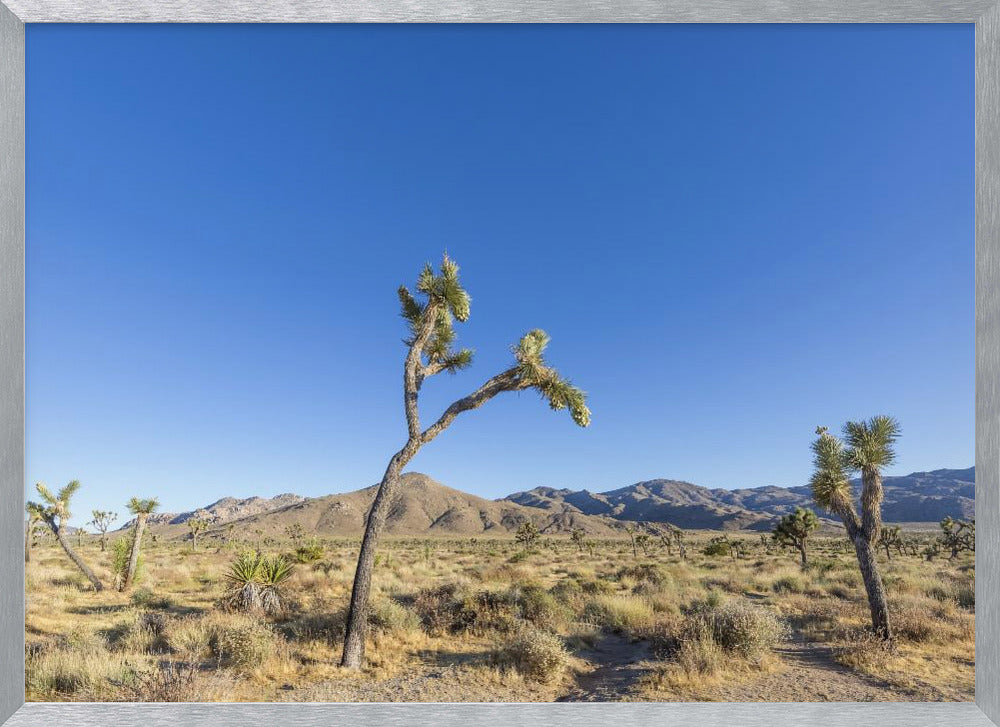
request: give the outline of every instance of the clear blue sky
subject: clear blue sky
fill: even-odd
[[[898,416],[904,429],[896,473],[974,463],[973,26],[336,27],[29,26],[28,41],[27,479],[57,485],[79,478],[78,515],[98,506],[123,511],[129,495],[159,496],[166,510],[190,509],[226,495],[323,494],[374,484],[405,435],[400,393],[404,330],[394,290],[446,249],[460,263],[474,307],[459,341],[478,351],[471,371],[430,381],[422,396],[425,419],[509,363],[508,346],[531,327],[551,333],[551,361],[589,392],[594,424],[583,431],[527,393],[507,396],[461,418],[410,465],[449,485],[492,498],[538,485],[609,489],[658,476],[720,487],[804,484],[814,427],[884,412]]]

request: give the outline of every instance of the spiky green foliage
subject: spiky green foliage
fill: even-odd
[[[294,570],[294,565],[282,556],[266,556],[256,551],[248,550],[240,553],[234,558],[225,574],[230,586],[223,600],[224,605],[232,609],[248,613],[279,614],[284,610],[284,595],[281,589]]]
[[[155,511],[159,506],[159,501],[155,498],[148,498],[144,499],[133,497],[126,503],[127,509],[134,515],[148,515]]]
[[[534,388],[547,401],[553,410],[569,409],[574,422],[582,427],[587,427],[591,420],[591,413],[586,404],[586,394],[548,365],[545,360],[544,353],[550,341],[550,337],[542,330],[534,329],[521,338],[514,350],[519,378],[528,387]]]
[[[819,525],[819,521],[815,512],[797,506],[795,511],[782,517],[776,525],[772,533],[773,540],[783,546],[794,547],[800,550],[803,566],[806,562],[806,543],[809,536]]]
[[[71,518],[70,502],[74,494],[79,490],[80,482],[74,479],[54,494],[41,481],[35,484],[36,489],[42,499],[42,503],[30,501],[26,504],[26,509],[49,524],[61,525]]]
[[[863,473],[880,471],[894,462],[895,454],[893,446],[900,434],[900,426],[897,420],[890,416],[879,415],[865,421],[849,421],[844,425],[843,436],[846,447],[844,451],[844,463],[848,469],[855,470]]]
[[[134,536],[134,530],[130,533],[118,538],[112,543],[111,552],[111,563],[114,580],[114,587],[121,590],[129,565]],[[137,560],[135,573],[133,575],[133,582],[141,581],[144,571],[144,558],[140,552]]]
[[[851,489],[845,466],[844,446],[842,441],[833,435],[824,427],[817,427],[818,438],[812,443],[814,471],[810,479],[810,484],[814,501],[821,507],[839,513],[839,508],[850,501]]]
[[[453,346],[456,336],[454,329],[454,321],[464,322],[469,319],[471,298],[462,287],[458,276],[459,268],[446,254],[441,264],[440,273],[436,275],[431,264],[426,264],[417,280],[416,290],[427,298],[423,304],[415,298],[404,285],[398,289],[402,315],[408,322],[411,335],[405,342],[408,346],[412,345],[427,323],[432,323],[431,334],[423,348],[422,353],[425,364],[453,373],[472,364],[473,353],[471,349],[454,350]],[[428,321],[427,316],[433,316],[433,321]]]
[[[526,521],[521,524],[516,532],[515,537],[518,542],[522,544],[525,549],[529,548],[540,538],[540,533],[537,527],[531,521]]]

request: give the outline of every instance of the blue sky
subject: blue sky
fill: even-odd
[[[166,510],[190,509],[226,495],[322,494],[374,484],[405,436],[400,387],[404,331],[394,290],[446,250],[460,263],[474,306],[459,340],[478,352],[471,371],[430,381],[422,393],[425,420],[509,363],[509,345],[533,326],[551,333],[550,360],[589,393],[594,424],[583,431],[528,393],[509,395],[461,418],[410,465],[452,486],[492,498],[538,485],[608,489],[659,476],[719,487],[804,484],[814,427],[884,412],[896,415],[904,426],[895,473],[974,463],[973,26],[413,26],[29,26],[28,42],[27,481],[83,481],[75,512],[122,507],[129,495],[159,496]]]

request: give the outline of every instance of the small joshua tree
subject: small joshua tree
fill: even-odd
[[[131,545],[131,550],[127,569],[119,587],[121,591],[128,590],[133,584],[137,570],[142,540],[148,518],[159,506],[159,501],[155,498],[142,499],[134,497],[128,501],[126,506],[135,517]]]
[[[844,425],[843,439],[834,436],[824,427],[816,428],[817,437],[812,446],[815,469],[810,481],[813,497],[817,504],[840,517],[853,544],[868,597],[873,632],[888,642],[893,638],[890,622],[886,591],[875,556],[875,548],[881,532],[881,504],[883,499],[882,470],[895,460],[894,445],[899,436],[900,429],[897,420],[887,416],[878,416],[866,421],[848,422]],[[857,512],[848,475],[849,471],[861,472],[861,515]]]
[[[884,526],[881,531],[879,536],[878,545],[884,549],[888,560],[891,560],[891,550],[895,549],[901,557],[902,556],[904,542],[901,536],[901,527],[897,525],[895,526]]]
[[[797,507],[794,512],[786,515],[781,518],[773,530],[772,537],[775,542],[783,546],[796,548],[800,552],[801,565],[804,569],[807,565],[807,549],[806,545],[809,535],[819,527],[819,521],[814,511]]]
[[[210,522],[200,517],[192,517],[187,520],[187,524],[190,534],[192,546],[192,551],[197,551],[197,539],[199,534],[208,528]]]
[[[43,483],[36,483],[36,489],[42,499],[42,503],[30,501],[27,504],[29,515],[33,514],[50,529],[69,558],[81,571],[91,583],[96,591],[103,591],[104,587],[102,583],[93,572],[73,549],[68,540],[64,531],[64,525],[71,518],[70,503],[72,497],[80,487],[79,481],[73,480],[54,495]]]
[[[92,510],[92,519],[89,524],[93,526],[96,531],[100,533],[100,545],[102,553],[106,551],[107,541],[107,533],[111,526],[118,516],[115,512],[96,510]]]
[[[940,541],[943,547],[950,551],[950,559],[954,559],[963,551],[975,552],[975,520],[966,521],[953,519],[949,516],[941,521],[940,526],[941,530]]]
[[[624,528],[629,537],[634,559],[638,559],[638,554],[636,538],[637,531],[634,525],[629,525]]]
[[[584,393],[547,364],[544,355],[550,339],[544,331],[536,329],[526,333],[513,348],[514,362],[510,367],[493,376],[472,392],[452,403],[433,424],[425,428],[421,424],[418,402],[420,389],[428,378],[445,372],[454,373],[471,365],[473,354],[470,349],[454,350],[454,321],[467,322],[470,312],[470,297],[459,282],[458,266],[445,255],[438,274],[427,264],[417,279],[416,292],[425,299],[419,300],[404,286],[397,289],[403,316],[409,327],[409,335],[404,342],[407,348],[403,369],[404,405],[408,436],[405,444],[390,460],[369,511],[356,570],[349,608],[341,666],[360,670],[363,661],[372,573],[377,545],[399,486],[402,469],[420,450],[453,423],[459,415],[478,408],[502,393],[534,389],[555,410],[568,410],[574,422],[581,427],[589,426],[591,416]]]
[[[639,547],[643,551],[644,555],[649,556],[649,549],[651,542],[651,538],[649,534],[645,532],[637,532],[634,538],[635,545]]]
[[[305,531],[303,526],[299,523],[295,523],[286,527],[285,530],[286,535],[290,538],[295,545],[302,541],[305,536]]]
[[[585,534],[583,530],[579,528],[574,528],[571,533],[571,540],[577,547],[579,552],[583,552],[585,541]]]
[[[529,550],[538,540],[540,536],[538,528],[530,521],[524,521],[518,528],[515,535],[515,539],[520,543],[525,551]]]

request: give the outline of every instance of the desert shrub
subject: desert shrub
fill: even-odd
[[[166,639],[169,647],[186,661],[193,663],[198,662],[209,655],[212,631],[203,619],[190,617],[175,622],[168,630]]]
[[[306,543],[298,546],[295,550],[292,557],[295,562],[302,564],[312,563],[321,560],[325,554],[325,549],[317,540],[313,539]]]
[[[806,588],[803,579],[797,576],[789,575],[776,579],[772,584],[772,590],[776,593],[792,593],[799,594],[805,592]]]
[[[128,619],[117,623],[102,632],[109,648],[115,651],[146,654],[163,652],[169,648],[164,636],[165,620],[161,614],[155,613],[139,613]]]
[[[834,658],[839,662],[862,673],[879,674],[886,670],[896,653],[895,645],[866,629],[861,629],[846,633],[844,645],[834,649]]]
[[[957,583],[955,587],[955,597],[957,602],[960,607],[975,610],[975,588],[974,581],[970,580],[962,580]]]
[[[900,605],[894,604],[890,609],[893,629],[897,637],[910,642],[923,643],[933,639],[937,631],[936,623],[925,608],[921,608],[913,604]]]
[[[702,551],[704,555],[711,557],[729,556],[731,553],[731,548],[730,543],[726,540],[718,539],[714,539],[708,543]]]
[[[631,631],[651,623],[654,618],[653,610],[646,601],[639,598],[628,596],[597,596],[586,603],[583,610],[582,617],[583,621],[604,627],[616,631]]]
[[[694,630],[699,630],[701,622],[717,644],[726,652],[747,659],[758,659],[780,642],[786,636],[786,625],[771,611],[734,600],[715,609],[695,613],[690,616]]]
[[[580,580],[580,586],[584,593],[591,595],[602,595],[614,593],[616,590],[615,585],[604,579],[587,578]]]
[[[100,696],[100,691],[112,680],[121,676],[121,664],[119,658],[114,657],[101,647],[80,650],[55,647],[25,652],[25,688],[29,698],[51,697],[74,698]]]
[[[130,601],[132,605],[139,608],[156,609],[170,609],[173,605],[173,600],[167,596],[157,596],[150,588],[137,588],[130,596]]]
[[[705,625],[690,631],[679,641],[673,651],[673,658],[676,664],[688,675],[709,676],[716,674],[724,663],[726,656],[721,648]]]
[[[209,647],[213,655],[224,665],[233,666],[246,671],[261,665],[276,649],[276,635],[268,625],[250,620],[236,620],[231,622],[219,622],[215,624],[209,639]]]
[[[119,689],[118,695],[123,701],[136,702],[174,702],[197,701],[200,695],[196,683],[197,670],[194,664],[178,664],[171,662],[165,662],[155,667],[140,669],[127,665],[122,678],[110,682]]]
[[[330,643],[336,643],[343,639],[346,626],[346,608],[330,613],[314,613],[300,615],[293,619],[282,623],[279,628],[290,638],[297,641],[320,641]]]
[[[662,586],[670,580],[669,576],[659,565],[652,563],[645,563],[620,567],[616,573],[615,578],[620,581],[625,579],[629,579],[639,583],[647,583],[657,586]]]
[[[567,578],[560,581],[550,589],[550,594],[558,601],[566,605],[574,606],[580,602],[583,596],[584,591],[579,581],[572,578]]]
[[[510,602],[515,605],[519,612],[520,617],[531,622],[541,628],[552,628],[562,620],[566,614],[565,610],[559,603],[554,596],[543,587],[536,584],[513,585],[508,594]]]
[[[411,610],[393,600],[383,598],[375,600],[370,609],[368,620],[371,627],[377,633],[409,633],[419,630],[421,625],[420,618]]]
[[[462,608],[466,594],[459,584],[453,583],[447,583],[439,586],[422,589],[415,594],[413,605],[413,610],[418,616],[424,629],[431,634],[449,633],[462,629],[466,624]]]
[[[528,626],[517,631],[501,645],[500,654],[503,659],[513,665],[516,670],[528,678],[545,683],[554,681],[562,675],[568,665],[569,655],[560,637],[547,631]]]

